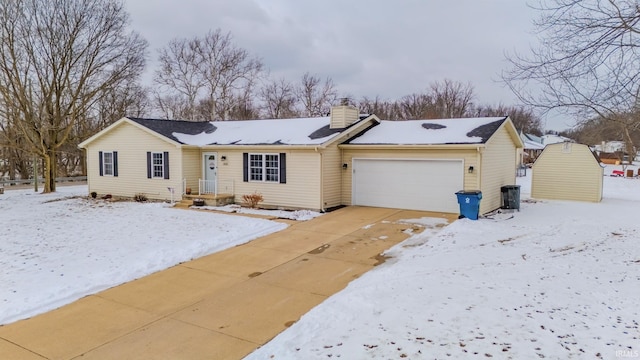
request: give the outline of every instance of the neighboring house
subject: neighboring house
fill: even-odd
[[[547,145],[533,167],[531,194],[532,198],[566,200],[573,200],[597,202],[601,201],[602,195],[604,168],[600,165],[600,161],[597,156],[587,145],[568,142]]]
[[[531,134],[527,134],[523,132],[520,132],[520,137],[523,143],[523,147],[522,152],[520,159],[521,164],[533,164],[542,152],[544,148],[543,139],[540,137]]]
[[[523,155],[522,164],[532,164],[538,159],[545,147],[545,146],[539,143],[533,142],[528,140],[524,142]]]
[[[534,143],[543,144],[543,139],[541,136],[537,136],[532,134],[526,133],[521,132],[521,138],[523,141],[527,140],[532,142]]]
[[[602,141],[601,144],[595,145],[594,147],[597,152],[614,153],[620,152],[624,152],[626,147],[624,142],[622,141]]]
[[[597,145],[593,147],[598,155],[602,162],[606,164],[629,164],[637,158],[637,154],[630,158],[629,154],[626,150],[626,144],[622,141],[602,141],[601,144]],[[630,152],[633,154],[633,151]]]
[[[598,151],[597,154],[601,162],[601,163],[605,164],[614,165],[619,165],[621,164],[624,157],[624,154],[621,152],[613,153],[615,152],[608,152]]]
[[[569,138],[563,136],[552,134],[546,134],[541,137],[543,146],[544,145],[567,142],[575,142],[575,141]]]
[[[175,199],[181,199],[187,187],[194,189],[194,193],[232,195],[239,202],[242,195],[260,192],[264,198],[263,207],[300,208],[324,211],[343,205],[367,205],[448,212],[459,212],[454,192],[461,190],[483,190],[481,213],[500,208],[500,185],[515,184],[516,148],[523,147],[509,117],[493,118],[382,122],[374,115],[360,115],[356,107],[338,106],[331,109],[331,116],[318,118],[205,122],[123,118],[80,144],[86,150],[89,191],[114,196],[131,197],[143,192],[148,198],[166,200],[170,198],[169,188],[175,189]],[[382,199],[375,199],[381,193],[385,194]]]

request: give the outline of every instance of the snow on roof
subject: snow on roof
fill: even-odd
[[[573,142],[575,141],[571,139],[563,136],[552,134],[546,134],[541,137],[544,145],[559,143],[566,142]]]
[[[315,145],[324,143],[339,134],[343,129],[329,129],[329,117],[319,117],[315,118],[260,120],[217,121],[211,123],[214,128],[195,134],[182,133],[177,131],[171,134],[183,144],[203,146],[204,145],[259,145],[263,144],[276,145]]]
[[[394,121],[384,120],[379,124],[358,137],[348,142],[352,144],[372,144],[417,145],[456,144],[478,144],[485,143],[502,124],[507,117],[487,117],[485,118],[466,118],[450,119]]]
[[[532,134],[526,133],[524,133],[523,136],[523,141],[526,140],[542,144],[543,142],[543,138]]]
[[[203,122],[195,122],[168,120],[130,118],[130,119],[159,133],[183,144],[200,146],[209,145],[312,145],[323,144],[339,134],[345,129],[329,129],[330,117],[317,117],[315,118],[277,119],[263,120],[246,120]]]
[[[529,140],[525,140],[524,143],[524,149],[535,150],[543,150],[545,146],[546,145],[541,144],[534,141]]]

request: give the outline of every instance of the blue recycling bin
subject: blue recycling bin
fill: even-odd
[[[459,218],[467,218],[473,220],[477,220],[479,215],[480,200],[482,199],[482,191],[465,191],[461,190],[461,191],[456,192],[458,202],[460,209],[460,214]]]

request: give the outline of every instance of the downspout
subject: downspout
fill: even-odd
[[[477,165],[478,163],[477,184],[478,190],[482,190],[482,172],[483,168],[482,163],[482,149],[481,147],[477,147]]]
[[[323,153],[319,151],[317,145],[314,149],[316,153],[318,153],[320,160],[320,191],[319,204],[318,208],[321,212],[325,212],[324,205],[324,189],[323,182],[324,184],[323,172],[324,168]]]
[[[320,166],[321,171],[320,176],[320,186],[321,190],[320,197],[320,204],[319,210],[320,208],[321,212],[325,212],[326,211],[325,207],[324,196],[325,195],[324,182],[324,160],[323,154],[324,153],[320,152],[320,158],[321,168]]]
[[[484,148],[478,147],[477,148],[477,166],[478,170],[477,175],[477,184],[478,190],[482,191],[482,174],[483,170],[482,161],[482,152]],[[480,210],[480,214],[483,214],[482,210],[481,208]],[[482,202],[480,202],[480,207],[482,208]]]

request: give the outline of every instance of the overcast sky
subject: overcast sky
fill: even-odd
[[[332,78],[341,95],[358,99],[364,96],[393,100],[412,93],[425,91],[431,82],[449,79],[474,85],[477,103],[495,105],[499,103],[510,105],[518,103],[515,96],[499,82],[501,70],[506,67],[505,52],[528,52],[530,45],[535,43],[532,24],[537,12],[527,7],[525,0],[333,0],[313,1],[290,0],[129,0],[125,0],[132,22],[132,27],[150,42],[150,71],[154,66],[158,48],[164,47],[172,38],[191,38],[219,28],[224,32],[230,32],[236,44],[262,59],[274,79],[282,77],[297,82],[306,71],[318,76]],[[568,127],[567,120],[547,120],[547,128],[560,130]]]

